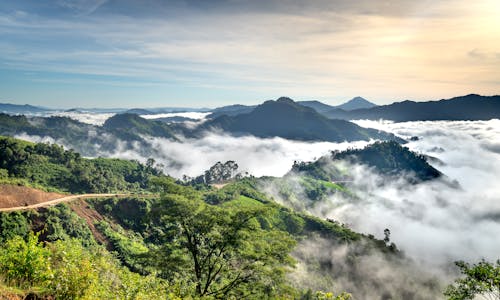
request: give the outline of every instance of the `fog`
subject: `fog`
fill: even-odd
[[[353,295],[353,299],[401,299],[410,300],[441,299],[444,282],[423,268],[421,268],[413,262],[394,255],[385,255],[375,249],[367,250],[365,242],[345,244],[336,244],[329,240],[318,237],[312,237],[299,242],[293,253],[298,265],[289,276],[291,280],[296,286],[313,290],[328,290],[337,294],[343,291],[347,291]]]
[[[246,172],[258,177],[263,176],[281,176],[289,171],[295,160],[311,160],[321,157],[333,149],[343,150],[349,147],[364,147],[369,142],[343,143],[317,142],[305,142],[293,141],[280,138],[272,138],[264,139],[251,136],[236,137],[218,132],[211,132],[198,139],[189,139],[183,138],[179,141],[173,141],[162,138],[146,138],[147,143],[153,151],[150,156],[163,166],[165,172],[172,176],[180,178],[184,175],[193,176],[199,175],[219,161],[224,162],[230,160],[236,161],[239,166],[239,171]],[[123,147],[112,153],[102,153],[106,156],[126,158],[138,158],[142,161],[148,158],[141,154],[139,148],[122,152]]]
[[[67,117],[78,121],[83,123],[100,126],[104,124],[107,119],[115,115],[115,113],[100,113],[90,112],[70,111],[61,112],[51,113],[46,116],[54,116]]]
[[[142,118],[149,119],[165,118],[174,117],[182,117],[196,120],[200,120],[203,119],[210,114],[212,113],[210,112],[174,112],[172,113],[153,114],[147,115],[141,115]]]
[[[409,256],[426,265],[441,270],[456,260],[476,261],[482,258],[492,261],[499,258],[500,242],[500,186],[497,181],[500,170],[500,157],[498,144],[500,140],[500,120],[472,122],[416,122],[398,123],[358,121],[359,125],[379,128],[406,137],[417,136],[420,140],[410,142],[407,146],[414,151],[437,158],[442,162],[433,165],[447,176],[443,179],[415,185],[409,185],[404,178],[389,180],[366,167],[357,165],[349,167],[354,177],[350,187],[359,196],[359,200],[354,201],[334,196],[309,208],[310,212],[319,216],[331,218],[350,225],[354,230],[372,234],[383,239],[383,230],[388,227],[391,231],[391,240]],[[459,187],[449,185],[450,181],[458,181]]]
[[[459,260],[474,262],[484,258],[490,261],[498,259],[500,247],[500,186],[497,181],[500,170],[500,121],[444,121],[396,123],[359,120],[358,125],[384,130],[406,138],[419,137],[405,145],[414,151],[430,156],[429,162],[445,175],[442,179],[416,184],[408,184],[408,178],[411,174],[397,178],[387,178],[362,165],[346,165],[353,177],[353,182],[345,184],[356,194],[356,198],[344,198],[339,193],[317,203],[304,201],[303,207],[316,216],[337,220],[362,233],[371,234],[382,240],[385,227],[391,230],[391,240],[412,262],[387,265],[387,261],[376,255],[367,255],[360,258],[361,263],[365,268],[353,270],[360,282],[340,275],[332,281],[337,291],[358,289],[359,299],[369,299],[370,290],[375,295],[391,294],[410,295],[416,299],[436,298],[442,292],[438,283],[432,283],[435,276],[449,282],[454,275],[453,262]],[[361,148],[371,142],[340,143],[292,141],[280,138],[235,137],[219,132],[210,132],[197,139],[182,138],[178,141],[159,138],[144,137],[145,143],[128,143],[118,140],[112,151],[102,151],[95,145],[98,156],[115,157],[144,161],[151,156],[170,175],[180,178],[184,175],[195,176],[200,174],[218,161],[234,160],[240,165],[240,171],[246,171],[256,176],[282,176],[290,170],[294,161],[311,161],[328,154],[332,150],[343,150],[350,147]],[[309,255],[331,263],[332,268],[347,268],[345,262],[348,251],[333,246],[327,241],[309,239],[299,243],[294,255],[298,260],[298,267],[291,277],[298,282],[306,282],[316,274],[307,269]],[[17,137],[34,141],[55,142],[47,137],[28,136],[24,134]],[[278,202],[280,197],[269,186],[267,190]],[[72,148],[67,141],[57,140],[56,142]],[[323,282],[323,286],[330,288],[330,282]],[[379,284],[380,290],[373,290]]]
[[[116,113],[106,112],[100,112],[80,110],[73,110],[71,111],[52,111],[32,113],[26,113],[23,115],[34,117],[52,117],[50,116],[66,117],[84,123],[98,126],[102,126],[105,122],[108,119],[117,114]],[[163,113],[157,114],[139,115],[143,118],[148,119],[153,119],[175,117],[182,117],[191,119],[196,120],[204,120],[211,112],[192,112],[188,111],[186,112],[181,112]]]

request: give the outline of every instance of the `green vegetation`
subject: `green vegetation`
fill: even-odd
[[[39,242],[38,235],[29,232],[27,240],[17,237],[7,241],[0,249],[0,285],[17,287],[17,295],[24,298],[28,294],[35,298],[76,299],[157,299],[164,298],[167,294],[165,282],[153,276],[144,277],[131,272],[119,264],[109,253],[98,247],[87,248],[82,246],[78,239],[61,240],[46,244]]]
[[[352,149],[340,152],[332,152],[332,160],[342,160],[346,159],[355,162],[365,164],[376,169],[380,173],[388,175],[402,175],[408,173],[415,175],[416,180],[422,180],[420,181],[431,180],[439,177],[443,174],[428,164],[425,157],[415,153],[395,142],[390,141],[388,142],[376,142],[362,149]]]
[[[289,255],[295,241],[285,232],[273,230],[263,230],[256,218],[267,212],[263,209],[234,207],[220,207],[207,204],[201,200],[190,200],[180,195],[168,195],[163,198],[155,211],[166,229],[163,236],[166,241],[153,254],[166,278],[178,273],[186,286],[192,286],[194,294],[199,297],[210,296],[217,298],[235,298],[239,299],[257,295],[261,298],[274,298],[287,292],[282,285],[285,280],[286,267],[293,263]],[[157,257],[163,257],[159,261]]]
[[[144,136],[156,136],[174,140],[176,139],[170,126],[163,122],[144,119],[134,114],[127,114],[117,115],[111,118],[102,126],[98,126],[87,124],[65,117],[38,117],[12,116],[0,113],[0,135],[15,136],[22,134],[26,134],[32,136],[47,137],[65,145],[70,145],[79,152],[86,156],[97,156],[104,151],[114,152],[118,146],[127,149],[137,148],[138,145],[143,146],[147,145]],[[144,149],[144,147],[138,147],[145,155],[152,149]]]
[[[326,181],[340,181],[350,179],[349,170],[342,169],[341,165],[334,163],[343,160],[352,163],[357,163],[366,165],[383,175],[389,176],[414,175],[411,179],[415,182],[435,179],[443,175],[439,171],[428,164],[426,158],[422,155],[417,154],[411,151],[407,148],[394,141],[388,141],[384,142],[376,142],[361,149],[350,149],[343,151],[336,151],[332,152],[330,157],[323,157],[313,162],[295,162],[291,171],[314,178]]]
[[[104,123],[103,128],[120,138],[127,141],[142,141],[141,135],[145,135],[176,139],[172,129],[165,122],[149,120],[143,118],[136,114],[128,113],[118,114],[110,118]]]
[[[483,260],[478,263],[473,265],[462,261],[455,262],[461,272],[466,277],[457,279],[454,284],[448,286],[444,294],[451,300],[462,300],[475,299],[480,296],[481,296],[487,299],[500,299],[500,260],[497,260],[496,263],[490,263],[484,260]]]
[[[35,187],[40,186],[46,189],[75,193],[87,193],[133,191],[137,191],[146,189],[150,177],[161,174],[153,166],[154,160],[145,165],[132,161],[100,158],[94,159],[85,159],[79,154],[71,150],[67,151],[60,146],[40,143],[36,144],[11,138],[0,137],[0,167],[2,171],[2,182],[21,183],[26,182]]]
[[[324,239],[333,247],[356,245],[348,255],[355,270],[363,269],[358,258],[369,253],[376,253],[384,257],[398,259],[402,257],[395,247],[387,247],[385,242],[354,232],[344,225],[332,220],[324,220],[302,212],[298,212],[278,204],[262,192],[262,186],[269,178],[257,179],[251,177],[231,180],[221,190],[202,183],[184,183],[164,175],[153,167],[153,160],[145,164],[113,159],[85,159],[73,151],[66,151],[59,146],[29,143],[9,138],[0,138],[1,174],[7,181],[18,180],[52,189],[73,192],[114,191],[160,193],[161,197],[96,199],[30,211],[0,213],[0,298],[4,292],[24,298],[30,294],[43,299],[199,299],[349,299],[350,295],[343,293],[338,295],[328,292],[335,280],[328,268],[330,264],[315,257],[310,258],[320,281],[325,283],[311,290],[290,280],[290,273],[295,271],[295,261],[291,257],[296,245],[312,239]],[[332,193],[351,193],[345,187],[327,180],[305,176],[298,179],[299,186],[305,187],[306,199],[321,199]],[[293,197],[300,197],[286,178],[281,182]]]
[[[187,177],[183,178],[188,182],[193,185],[200,184],[204,184],[223,183],[234,179],[238,179],[242,178],[242,174],[237,173],[238,168],[238,164],[234,161],[228,161],[224,163],[218,162],[211,167],[204,174],[192,179]]]

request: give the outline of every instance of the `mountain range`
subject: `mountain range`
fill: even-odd
[[[473,94],[469,95],[436,101],[418,102],[408,100],[401,102],[396,102],[392,104],[348,111],[340,109],[333,109],[329,111],[322,112],[327,118],[348,120],[361,119],[366,119],[377,120],[381,119],[390,120],[398,122],[413,121],[454,120],[487,120],[496,118],[500,118],[500,96],[484,96]]]
[[[376,104],[372,103],[361,97],[356,97],[340,105],[336,106],[332,106],[321,102],[316,100],[302,101],[297,101],[296,103],[303,106],[312,108],[316,110],[317,112],[322,113],[336,109],[351,110],[356,109],[367,108],[371,108],[377,106]],[[221,107],[213,109],[209,117],[210,118],[214,119],[223,115],[234,116],[241,114],[249,113],[258,106],[254,105],[247,105],[235,104]]]
[[[402,142],[402,140],[393,135],[373,129],[365,128],[344,120],[333,120],[325,117],[312,108],[301,105],[286,97],[282,97],[275,101],[269,100],[256,107],[248,113],[241,114],[234,116],[223,115],[212,120],[207,121],[196,128],[195,133],[201,133],[208,130],[219,129],[236,135],[247,134],[265,138],[272,137],[279,137],[296,140],[317,141],[328,141],[335,142],[376,139],[389,140],[396,140]]]
[[[314,100],[310,101],[298,101],[297,103],[303,106],[311,107],[317,111],[317,112],[322,113],[336,109],[341,109],[347,111],[358,109],[365,109],[370,108],[378,106],[377,105],[363,98],[358,96],[342,104],[337,106],[333,106],[325,104],[319,101]]]
[[[50,137],[56,140],[61,140],[88,156],[94,154],[93,145],[99,144],[102,150],[110,150],[115,141],[119,139],[128,143],[139,142],[144,142],[147,136],[178,140],[177,136],[199,137],[207,131],[220,130],[233,135],[250,135],[267,138],[278,137],[295,140],[310,141],[325,141],[336,142],[366,140],[374,139],[404,141],[394,135],[373,129],[364,128],[345,120],[332,120],[325,117],[311,108],[302,106],[288,98],[283,97],[275,101],[267,101],[253,109],[250,113],[233,116],[223,115],[219,117],[205,122],[195,127],[181,123],[168,123],[157,120],[151,120],[143,118],[136,114],[126,113],[115,115],[106,120],[103,126],[85,124],[66,117],[38,117],[12,116],[5,114],[0,114],[0,134],[12,136],[23,134]]]
[[[0,103],[0,112],[14,114],[29,114],[45,112],[49,110],[45,108],[26,104],[24,105],[20,105],[5,103]]]
[[[353,120],[358,119],[369,119],[373,120],[384,119],[398,122],[411,121],[444,120],[487,120],[500,117],[500,96],[483,96],[475,94],[468,95],[434,101],[419,102],[407,100],[386,105],[378,106],[361,97],[356,97],[338,106],[332,106],[315,100],[307,101],[298,101],[297,104],[306,107],[312,108],[324,116],[331,119]],[[105,109],[82,109],[76,108],[66,111],[77,112],[82,111],[94,113],[132,113],[142,115],[177,112],[212,112],[207,118],[214,120],[224,115],[231,117],[251,113],[258,105],[244,105],[236,104],[213,109],[201,108],[197,109],[193,108],[167,107],[163,108]],[[64,110],[53,109],[29,105],[19,105],[4,103],[0,103],[0,112],[11,114],[37,115],[41,116],[63,111]],[[170,121],[169,118],[163,121]]]

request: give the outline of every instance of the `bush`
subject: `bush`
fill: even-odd
[[[21,287],[31,287],[37,285],[42,285],[52,278],[52,273],[49,260],[50,252],[47,248],[43,247],[43,244],[38,241],[38,234],[29,233],[26,241],[18,236],[6,242],[4,247],[0,248],[0,271],[5,277],[6,283]]]
[[[64,241],[60,240],[50,245],[50,249],[52,253],[51,260],[53,264],[54,272],[53,280],[49,283],[49,288],[53,294],[57,299],[78,299],[84,296],[92,284],[98,280],[96,273],[93,269],[91,257],[88,253],[77,240],[72,239]]]

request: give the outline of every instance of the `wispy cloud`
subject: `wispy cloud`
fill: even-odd
[[[27,10],[20,14],[16,11],[4,11],[0,16],[0,34],[4,37],[0,46],[1,62],[7,69],[44,70],[61,73],[131,77],[138,80],[155,80],[189,86],[238,89],[244,94],[254,90],[273,95],[281,91],[296,97],[312,97],[316,96],[342,98],[362,93],[375,99],[428,98],[445,97],[474,91],[489,94],[498,92],[499,60],[479,62],[470,59],[472,54],[497,53],[500,46],[498,40],[500,24],[497,17],[499,6],[490,0],[473,3],[457,0],[429,4],[406,1],[386,1],[382,4],[365,1],[311,1],[305,4],[301,1],[245,1],[222,1],[210,5],[197,1],[140,2],[126,1],[119,5],[102,1],[64,1],[60,2],[63,6],[86,13],[78,16],[55,14],[43,14]],[[475,51],[464,51],[464,45],[472,46]],[[102,77],[103,83],[110,79]]]
[[[57,4],[61,6],[72,10],[78,13],[79,14],[86,14],[84,15],[90,14],[94,12],[101,6],[107,2],[109,0],[57,0]]]

